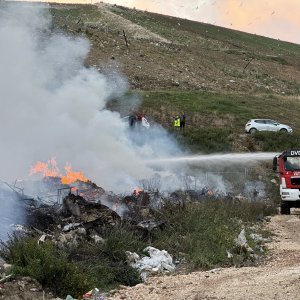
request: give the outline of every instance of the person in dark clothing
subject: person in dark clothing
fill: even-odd
[[[180,116],[180,128],[182,131],[185,127],[185,122],[186,118],[185,113],[182,113]]]
[[[130,128],[134,128],[136,124],[136,116],[134,115],[130,115],[129,118],[129,124]]]

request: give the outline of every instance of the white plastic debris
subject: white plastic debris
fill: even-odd
[[[77,228],[82,225],[80,224],[82,223],[70,223],[72,224],[68,224],[63,227],[63,232],[69,231]]]
[[[136,253],[133,253],[129,251],[126,251],[127,258],[130,266],[138,270],[140,273],[142,279],[145,280],[148,275],[152,273],[160,273],[173,272],[175,269],[172,258],[168,252],[164,250],[160,250],[150,246],[149,246],[144,249],[144,252],[148,252],[149,256],[141,257]]]
[[[238,238],[235,239],[235,243],[237,247],[239,247],[242,251],[242,249],[246,251],[248,253],[254,253],[253,249],[248,245],[247,240],[245,235],[245,231],[246,230],[242,229],[238,237]]]
[[[243,247],[247,244],[247,240],[245,235],[245,231],[246,230],[242,229],[237,239],[235,239],[235,242],[237,246]]]
[[[260,242],[260,243],[265,241],[265,239],[259,234],[251,233],[253,234],[250,234],[251,239],[252,239],[256,242]]]
[[[43,234],[38,240],[38,245],[45,242],[46,236],[46,234]]]

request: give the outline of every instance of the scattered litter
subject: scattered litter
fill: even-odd
[[[70,223],[72,224],[68,224],[63,227],[63,232],[69,231],[75,229],[80,226],[81,226],[81,223]]]
[[[87,299],[100,300],[105,300],[104,296],[100,292],[98,288],[95,288],[85,293],[82,297],[83,300]]]
[[[0,278],[0,283],[3,283],[9,280],[13,275],[14,274],[10,274],[6,276],[1,279]]]
[[[167,273],[175,271],[175,266],[173,262],[172,258],[168,252],[164,250],[159,250],[153,247],[149,246],[144,249],[144,252],[148,253],[150,257],[146,256],[141,258],[137,253],[133,253],[129,251],[126,251],[127,259],[130,266],[138,270],[142,279],[145,280],[149,274],[154,273]]]

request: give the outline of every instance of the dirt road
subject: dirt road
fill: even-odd
[[[264,299],[293,300],[300,299],[300,213],[296,212],[289,216],[283,216],[279,215],[272,217],[271,222],[267,226],[275,235],[274,239],[268,246],[270,250],[269,254],[269,258],[264,265],[257,267],[231,268],[223,269],[207,272],[197,272],[186,275],[156,277],[150,278],[144,283],[131,288],[126,288],[121,290],[112,297],[108,299],[158,300],[163,299],[189,300],[212,299],[244,299],[251,300]]]

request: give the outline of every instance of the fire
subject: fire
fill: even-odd
[[[35,174],[40,174],[44,177],[60,177],[61,179],[61,183],[64,184],[70,184],[77,181],[87,182],[88,180],[83,174],[83,172],[74,172],[70,164],[66,164],[64,168],[66,174],[64,175],[61,173],[57,165],[56,159],[54,157],[45,162],[38,161],[32,168],[31,166],[30,175],[31,176]]]
[[[64,184],[70,184],[78,180],[83,182],[87,182],[88,180],[83,174],[82,172],[73,172],[71,166],[69,164],[65,166],[66,175],[61,177],[61,182]]]
[[[133,194],[135,197],[139,197],[143,191],[141,188],[137,187],[136,187],[133,192]]]
[[[31,176],[38,173],[42,174],[45,177],[60,177],[60,172],[56,162],[55,158],[52,158],[46,163],[39,161],[31,168],[30,172],[30,176]]]

